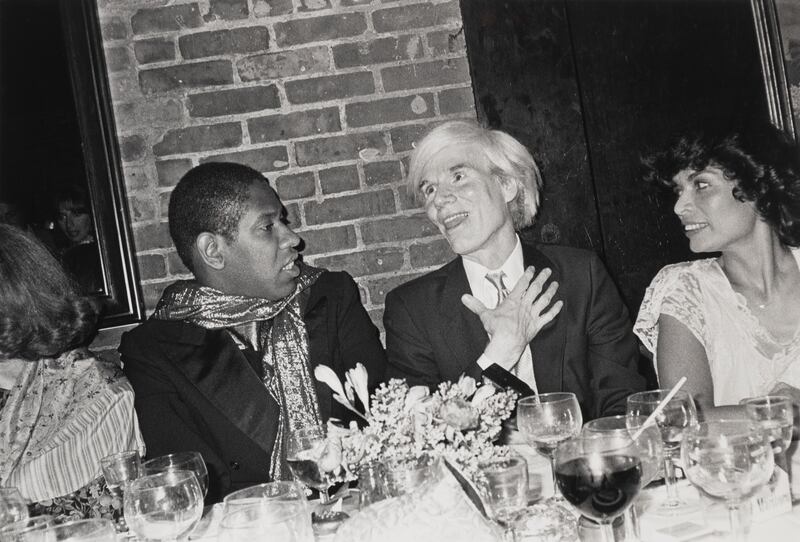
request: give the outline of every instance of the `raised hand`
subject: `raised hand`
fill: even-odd
[[[527,345],[561,310],[563,302],[559,300],[551,304],[559,285],[555,281],[543,290],[545,282],[551,274],[551,270],[546,268],[536,274],[534,267],[528,267],[515,286],[496,308],[490,310],[480,300],[469,294],[462,295],[461,301],[471,311],[480,317],[483,326],[490,338],[489,343],[484,353],[489,359],[507,369],[511,368],[518,360]]]

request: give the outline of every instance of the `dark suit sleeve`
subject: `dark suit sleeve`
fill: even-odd
[[[587,364],[591,374],[591,384],[594,397],[594,417],[606,416],[625,413],[627,396],[645,389],[646,385],[645,379],[638,371],[638,350],[628,312],[603,264],[596,255],[592,254],[589,264],[592,298],[588,308],[587,321],[587,332],[589,339]]]
[[[341,282],[341,304],[337,311],[338,335],[339,346],[345,369],[354,368],[357,363],[362,363],[368,371],[370,391],[376,388],[379,383],[383,381],[386,368],[386,354],[380,339],[379,333],[361,302],[360,296],[357,285],[349,274],[342,273],[344,278]]]
[[[168,363],[156,354],[145,356],[130,353],[124,338],[120,348],[125,373],[135,391],[135,406],[142,434],[145,441],[147,457],[151,458],[180,451],[191,450],[200,452],[206,463],[209,473],[209,489],[205,502],[210,503],[219,501],[229,491],[230,479],[227,468],[212,446],[202,435],[212,433],[206,427],[202,419],[182,401],[169,373],[161,368]]]

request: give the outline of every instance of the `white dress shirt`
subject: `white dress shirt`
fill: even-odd
[[[497,289],[486,277],[487,273],[500,272],[505,273],[504,284],[508,290],[512,290],[525,272],[521,242],[518,235],[515,248],[500,268],[496,269],[489,269],[474,261],[462,258],[462,262],[466,273],[472,295],[482,302],[487,308],[492,309],[496,307],[498,298]],[[530,346],[527,344],[518,362],[510,371],[527,383],[534,391],[538,393],[533,372],[532,356]],[[496,362],[490,359],[483,353],[477,360],[477,364],[483,369]],[[524,369],[519,371],[518,367]]]

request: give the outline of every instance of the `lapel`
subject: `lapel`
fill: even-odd
[[[467,309],[461,301],[462,294],[471,292],[468,281],[460,256],[446,265],[442,270],[445,275],[445,281],[439,306],[439,321],[444,322],[443,331],[443,337],[449,348],[453,362],[459,366],[459,370],[472,369],[466,374],[480,381],[481,376],[477,364],[471,363],[480,356],[488,341],[488,336],[484,329],[479,317]]]
[[[311,377],[314,381],[321,415],[323,420],[329,419],[332,413],[333,403],[332,393],[329,387],[314,378],[313,369],[318,365],[327,365],[343,377],[345,373],[339,368],[334,366],[332,357],[336,347],[335,334],[329,333],[328,326],[327,312],[329,300],[323,288],[316,288],[312,286],[309,290],[308,296],[301,299],[301,311],[305,323],[308,336],[309,359],[311,360]]]
[[[543,328],[530,344],[537,387],[541,392],[558,391],[562,390],[567,321],[566,316],[568,307],[564,306],[559,314],[548,325]],[[524,267],[534,266],[537,273],[543,268],[550,268],[553,272],[545,286],[554,280],[559,282],[560,291],[564,291],[563,276],[550,259],[532,245],[522,243]],[[556,299],[561,299],[566,303],[566,297],[557,292]]]
[[[173,363],[200,392],[235,426],[269,454],[272,450],[277,428],[277,405],[266,390],[265,386],[248,359],[225,330],[208,330],[196,325],[183,323],[177,340],[173,337],[168,351],[176,354],[172,359]],[[174,351],[174,342],[184,345],[185,349]]]

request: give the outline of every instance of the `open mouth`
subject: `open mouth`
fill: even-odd
[[[698,231],[707,227],[709,225],[706,223],[692,223],[690,224],[684,224],[684,229],[685,233],[692,233]]]
[[[448,230],[452,229],[456,227],[465,221],[469,214],[465,212],[457,213],[452,215],[445,217],[441,222],[445,229]]]
[[[295,260],[290,260],[286,265],[281,268],[282,271],[286,271],[288,272],[294,270],[296,266],[295,265]]]

